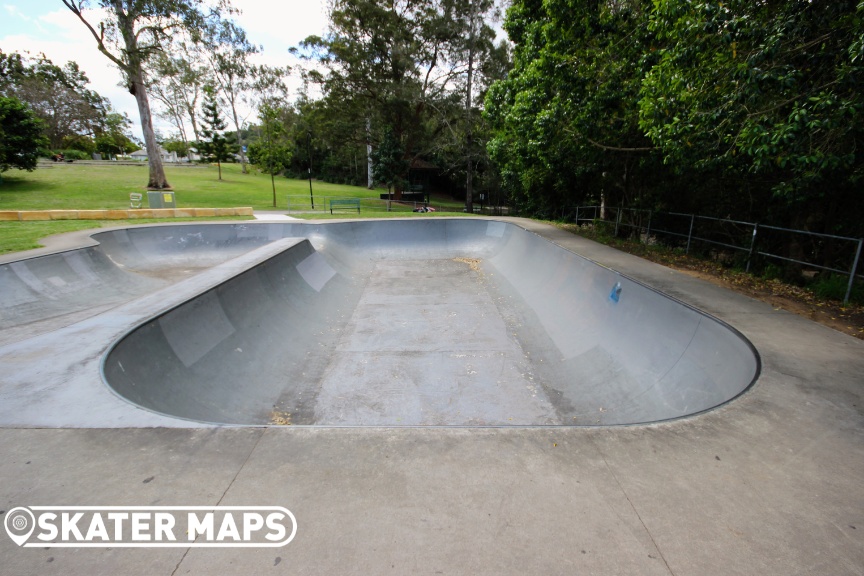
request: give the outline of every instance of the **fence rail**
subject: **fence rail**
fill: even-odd
[[[434,202],[424,202],[382,199],[370,197],[331,196],[321,196],[315,195],[313,199],[306,195],[287,195],[287,209],[289,213],[330,213],[330,200],[358,199],[362,210],[396,212],[411,212],[424,208],[430,208],[436,212],[465,212],[464,207],[449,206],[438,204]],[[474,204],[474,213],[490,215],[509,215],[509,207]]]
[[[856,277],[864,278],[859,272],[863,239],[779,227],[750,222],[682,213],[662,212],[616,207],[578,206],[575,210],[575,222],[614,222],[616,237],[624,229],[635,231],[643,242],[650,243],[660,237],[678,239],[683,243],[686,239],[685,252],[690,252],[694,242],[737,251],[746,254],[746,270],[748,273],[757,257],[798,264],[807,267],[841,274],[849,278],[843,303],[848,303]],[[805,247],[802,237],[810,240]]]

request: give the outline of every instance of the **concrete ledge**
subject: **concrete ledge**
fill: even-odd
[[[0,211],[0,221],[38,221],[61,220],[128,220],[148,218],[172,218],[195,217],[201,218],[229,216],[253,216],[253,209],[249,207],[229,208],[136,209],[116,210],[57,210],[35,211]]]
[[[239,207],[237,208],[215,208],[215,216],[254,216],[252,207]]]
[[[104,219],[104,210],[78,210],[79,218],[80,219],[90,220],[95,219]]]
[[[46,221],[51,219],[50,215],[50,211],[23,211],[19,213],[19,219],[22,221]]]
[[[77,210],[49,210],[51,220],[74,220],[79,219],[78,212]]]

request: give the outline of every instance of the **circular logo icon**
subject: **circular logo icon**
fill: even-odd
[[[8,535],[19,546],[23,545],[32,533],[35,527],[35,518],[32,512],[28,508],[22,507],[18,507],[7,512],[4,523]]]

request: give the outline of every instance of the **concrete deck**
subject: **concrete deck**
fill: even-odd
[[[39,505],[280,505],[292,510],[299,524],[296,540],[280,549],[21,549],[0,535],[0,566],[9,574],[381,574],[809,574],[860,574],[864,565],[864,343],[770,306],[538,223],[513,220],[556,243],[669,294],[734,326],[755,345],[762,358],[762,376],[747,393],[721,408],[690,418],[662,424],[606,428],[166,428],[70,429],[0,428],[0,509]],[[70,349],[88,339],[84,329],[68,345]],[[84,351],[81,364],[102,351]]]

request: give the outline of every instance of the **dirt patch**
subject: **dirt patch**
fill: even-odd
[[[269,424],[274,425],[284,426],[288,426],[292,425],[292,417],[291,413],[274,410],[271,412]]]
[[[453,259],[454,261],[466,264],[470,267],[472,271],[479,272],[480,270],[481,259],[458,257]]]
[[[746,295],[769,304],[776,309],[786,310],[860,339],[864,340],[864,308],[854,305],[844,306],[839,302],[817,300],[809,291],[774,280],[769,281],[758,279],[754,283],[733,279],[725,278],[723,274],[710,273],[672,265],[671,267],[693,276]]]

